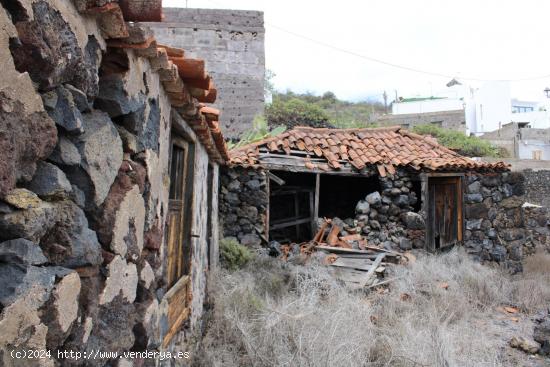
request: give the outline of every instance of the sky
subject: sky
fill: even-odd
[[[195,8],[258,10],[264,11],[266,67],[275,73],[274,82],[276,89],[319,94],[332,90],[340,99],[355,101],[370,99],[382,100],[382,93],[386,91],[390,102],[397,95],[407,97],[436,95],[445,89],[445,84],[454,77],[473,87],[479,86],[487,80],[510,80],[512,97],[527,100],[539,101],[545,99],[543,90],[550,85],[550,1],[532,0],[511,1],[507,0],[438,0],[341,0],[335,1],[315,0],[187,0],[187,7]],[[164,0],[163,5],[169,7],[186,7],[186,0]],[[400,68],[372,61],[373,59],[400,66]],[[409,69],[424,71],[429,73],[414,72]]]

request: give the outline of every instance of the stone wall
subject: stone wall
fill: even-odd
[[[451,111],[446,111],[410,114],[390,114],[382,115],[375,119],[377,123],[383,126],[390,126],[399,125],[405,128],[412,128],[415,126],[426,124],[432,124],[447,129],[464,132],[466,131],[465,117],[464,110],[455,110]]]
[[[226,137],[235,138],[250,127],[255,116],[264,114],[264,85],[265,61],[263,13],[256,11],[209,9],[163,8],[164,19],[162,23],[147,23],[155,32],[155,36],[161,43],[186,49],[186,57],[205,59],[208,70],[215,82],[218,94],[215,106],[223,111],[220,122]]]
[[[507,264],[513,272],[521,270],[521,261],[523,257],[534,252],[534,243],[528,240],[522,206],[524,202],[525,187],[524,182],[524,177],[521,173],[513,172],[481,174],[470,174],[465,177],[465,203],[464,207],[465,227],[464,241],[467,251],[483,261],[494,261]]]
[[[216,231],[209,233],[205,218],[212,215],[212,227],[217,228],[217,189],[213,189],[213,204],[209,206],[206,181],[209,164],[217,188],[218,165],[209,161],[206,151],[187,124],[172,107],[157,72],[153,70],[148,59],[131,50],[107,48],[96,18],[80,14],[70,0],[38,1],[14,1],[0,7],[2,77],[0,81],[0,152],[3,158],[0,166],[0,366],[20,366],[8,353],[13,349],[51,349],[53,358],[40,361],[45,366],[63,365],[112,366],[133,366],[132,360],[59,360],[57,350],[85,352],[96,350],[108,352],[162,350],[161,341],[167,330],[166,277],[165,229],[168,210],[170,134],[172,126],[177,126],[195,146],[192,240],[191,315],[186,327],[167,348],[185,350],[183,344],[199,325],[205,298],[207,269],[215,265],[217,253]]]
[[[527,202],[545,207],[550,208],[550,161],[548,162],[549,170],[532,170],[530,169],[522,171],[525,177],[525,198]]]
[[[265,234],[267,215],[268,200],[267,187],[267,176],[264,170],[258,169],[248,169],[236,167],[234,168],[222,168],[220,176],[220,183],[221,183],[219,208],[220,214],[221,230],[224,237],[236,237],[242,244],[253,247],[257,247],[263,244],[261,237]]]

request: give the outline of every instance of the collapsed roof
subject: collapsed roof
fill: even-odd
[[[467,170],[482,171],[505,171],[510,168],[504,162],[488,163],[474,160],[463,156],[439,144],[433,138],[419,135],[398,127],[347,129],[338,129],[297,127],[289,131],[230,151],[230,164],[248,167],[254,167],[274,165],[279,168],[301,166],[310,171],[339,172],[360,172],[370,167],[376,167],[380,175],[394,174],[397,167],[408,167],[421,171],[463,171]]]

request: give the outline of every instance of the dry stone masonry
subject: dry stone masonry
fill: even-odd
[[[8,353],[13,349],[50,349],[54,358],[23,365],[150,366],[153,361],[82,360],[59,360],[55,351],[89,352],[94,349],[110,352],[181,349],[200,323],[205,298],[207,269],[216,265],[216,257],[209,258],[208,247],[217,255],[217,233],[207,234],[206,216],[212,217],[212,227],[217,228],[217,184],[219,159],[210,159],[217,147],[201,145],[207,135],[199,137],[181,115],[203,123],[196,100],[189,105],[179,102],[180,112],[174,109],[175,93],[164,90],[167,80],[184,87],[171,63],[156,61],[157,49],[132,48],[143,36],[152,33],[124,20],[117,2],[69,0],[12,0],[0,4],[0,64],[3,76],[0,80],[0,267],[0,366],[20,366]],[[194,199],[193,238],[190,242],[191,260],[191,312],[183,333],[178,333],[171,343],[163,346],[162,341],[168,330],[165,277],[167,257],[164,235],[168,211],[170,136],[173,125],[194,143]],[[209,204],[205,184],[208,171],[214,186]],[[108,47],[113,38],[122,39],[128,47]]]
[[[267,177],[264,170],[256,170],[250,169],[237,168],[233,169],[223,169],[220,179],[221,184],[220,197],[220,210],[223,233],[225,237],[236,237],[242,244],[253,247],[259,247],[262,243],[262,237],[265,233],[267,216],[268,195],[267,194]]]

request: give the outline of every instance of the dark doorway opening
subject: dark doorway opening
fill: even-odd
[[[316,175],[308,173],[301,173],[281,171],[271,171],[270,173],[282,180],[271,180],[269,185],[270,189],[269,214],[269,239],[281,242],[302,242],[312,239],[312,224],[314,212],[314,198]]]
[[[354,218],[356,205],[360,200],[364,200],[367,195],[375,191],[381,191],[379,180],[377,176],[370,177],[356,176],[321,175],[320,182],[319,205],[319,217],[323,217],[332,218],[337,217],[341,219]]]

